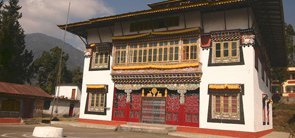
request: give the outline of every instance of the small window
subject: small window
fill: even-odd
[[[241,59],[240,54],[239,41],[226,41],[222,42],[213,42],[212,45],[212,50],[209,64],[217,64],[222,63],[220,64],[237,63],[241,63],[242,60]]]
[[[259,57],[258,52],[258,48],[255,48],[255,68],[258,72],[258,63]]]
[[[97,88],[93,87],[87,88],[87,101],[85,113],[88,114],[100,114],[105,115],[106,113],[106,104],[107,86],[105,85],[102,86],[104,87]]]
[[[233,94],[229,95],[223,94],[225,95],[212,95],[212,99],[213,103],[210,103],[213,105],[212,114],[213,112],[212,117],[214,119],[222,119],[233,120],[237,120],[241,119],[238,117],[240,116],[238,113],[239,104],[238,99],[238,94]]]
[[[208,93],[210,96],[208,114],[208,122],[223,123],[244,124],[244,118],[242,101],[243,89],[243,85],[239,84],[210,84],[208,89]]]
[[[96,47],[96,48],[92,50],[93,52],[90,64],[90,70],[96,70],[105,69],[109,69],[109,63],[110,58],[109,51],[101,47],[100,48]],[[119,54],[118,52],[117,54]]]

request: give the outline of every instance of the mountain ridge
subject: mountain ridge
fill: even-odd
[[[60,39],[41,33],[33,33],[29,34],[26,34],[25,37],[26,49],[31,50],[32,50],[34,56],[34,60],[40,57],[44,51],[48,51],[53,48],[57,46],[61,48],[62,45],[63,47],[63,51],[69,55],[69,58],[67,62],[67,67],[71,70],[72,70],[78,67],[81,69],[82,69],[84,61],[84,57],[83,51],[82,51],[67,43],[65,43]]]

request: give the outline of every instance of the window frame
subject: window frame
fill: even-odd
[[[115,49],[114,56],[115,58],[114,65],[130,65],[151,64],[171,63],[190,62],[194,62],[199,60],[199,49],[200,51],[198,40],[199,38],[195,37],[187,38],[188,41],[189,40],[196,40],[187,44],[183,44],[183,40],[186,40],[186,39],[176,39],[166,40],[152,41],[148,43],[141,42],[127,43],[125,44],[126,48],[122,51],[126,51],[125,59],[126,58],[127,59],[124,63],[118,62],[119,57],[118,53],[122,50],[118,47],[122,47],[120,45],[116,46],[115,44]],[[183,51],[184,47],[189,47],[189,54],[190,58],[186,60],[183,60]],[[193,53],[190,53],[193,46],[194,48],[195,46],[195,52]],[[195,59],[191,59],[191,55],[192,57],[195,53]]]
[[[102,89],[104,90],[98,89],[89,90],[88,87],[86,91],[87,95],[86,100],[85,110],[85,114],[91,114],[102,115],[106,115],[107,103],[107,97],[108,89],[108,85],[103,85],[106,87]],[[92,98],[92,94],[95,94],[94,102],[94,106],[97,105],[96,100],[96,98],[97,94],[102,95],[103,93],[104,97],[104,110],[102,111],[96,111],[90,110],[91,106],[90,104],[92,104],[91,102]],[[98,92],[92,92],[95,90],[100,91]],[[98,103],[99,106],[102,103]],[[100,98],[99,101],[101,100]],[[100,97],[101,99],[101,96]]]
[[[201,48],[198,48],[198,39],[196,38],[188,38],[186,39],[182,39],[182,53],[181,51],[182,57],[182,61],[198,61],[199,59],[199,49]],[[193,49],[194,46],[196,48],[194,52],[192,49]],[[188,41],[188,43],[185,43],[183,42]],[[196,56],[195,57],[195,58],[192,57]],[[186,51],[187,50],[189,51]]]
[[[111,50],[110,52],[109,48],[108,48],[96,46],[92,48],[92,52],[90,60],[89,69],[89,71],[104,70],[110,70]],[[100,62],[101,60],[100,58],[102,54],[103,55],[103,59],[101,64]],[[99,63],[94,63],[97,61]],[[107,62],[104,61],[108,60],[107,61]]]
[[[242,97],[244,94],[244,85],[242,84],[239,85],[241,86],[240,90],[226,90],[228,89],[220,90],[212,90],[208,88],[209,101],[208,106],[207,122],[217,123],[221,123],[238,124],[245,124],[244,117],[243,101]],[[239,114],[239,116],[233,119],[224,115],[226,117],[221,118],[221,116],[217,114],[217,115],[214,114],[214,110],[216,109],[214,104],[216,104],[216,102],[214,100],[214,96],[217,96],[215,95],[222,96],[228,96],[237,95],[237,103],[239,108],[237,108],[237,114]],[[232,110],[232,107],[227,110]],[[220,111],[224,109],[222,108],[220,108]]]
[[[232,41],[212,42],[212,47],[210,48],[210,52],[209,57],[208,66],[217,66],[234,65],[244,65],[244,63],[243,50],[239,40],[234,40]],[[220,57],[216,57],[216,47],[219,43],[220,45]],[[233,52],[233,44],[236,43],[236,56],[232,56]],[[228,56],[224,56],[225,51],[224,44],[228,43],[226,44],[228,44],[227,52]]]
[[[233,103],[233,98],[234,96],[237,97],[237,101],[239,100],[239,94],[229,94],[231,95],[223,94],[213,94],[212,97],[213,98],[212,101],[211,105],[212,107],[212,118],[214,119],[218,119],[220,118],[230,120],[238,120],[240,117],[239,111],[240,109],[240,104],[238,101],[236,105],[236,111],[234,114],[233,110],[233,106],[232,101]],[[227,101],[227,108],[225,108],[225,99],[228,98]],[[216,110],[217,104],[220,105],[219,110],[219,112]],[[220,98],[218,103],[216,97],[217,99],[217,95]],[[224,110],[227,109],[227,111]]]

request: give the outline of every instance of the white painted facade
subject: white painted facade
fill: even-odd
[[[110,121],[112,116],[113,99],[114,89],[114,84],[112,81],[111,74],[110,76],[111,71],[110,70],[104,71],[89,71],[90,59],[88,56],[84,61],[84,67],[83,78],[82,89],[81,102],[80,115],[79,117],[83,119],[89,119],[102,120],[106,120]],[[85,110],[86,104],[87,95],[86,88],[87,90],[87,85],[94,85],[97,84],[101,84],[108,85],[108,91],[106,95],[107,99],[106,108],[107,108],[106,115],[99,115],[89,114],[85,114]],[[111,58],[110,63],[112,66],[112,56]]]
[[[270,125],[262,125],[262,94],[266,94],[271,98],[270,87],[270,83],[267,87],[265,82],[261,78],[261,74],[266,72],[265,71],[261,72],[261,65],[260,60],[258,70],[255,69],[255,51],[253,46],[246,46],[241,48],[243,51],[244,65],[222,66],[208,66],[209,56],[209,49],[203,49],[199,50],[199,58],[202,65],[202,76],[200,86],[200,107],[199,119],[200,123],[199,127],[202,128],[240,131],[255,132],[272,129],[272,107],[270,107]],[[112,80],[111,73],[112,69],[106,70],[89,71],[90,59],[89,57],[85,57],[84,63],[82,93],[81,98],[80,118],[84,119],[103,120],[112,121],[112,112],[114,92],[114,84]],[[208,108],[209,104],[208,85],[211,84],[244,84],[244,95],[242,95],[243,103],[243,111],[245,124],[240,124],[218,123],[207,122]],[[203,21],[201,21],[201,13],[197,11],[189,12],[185,13],[186,21],[186,28],[197,27],[203,27],[204,33],[208,33],[212,31],[219,31],[241,29],[247,29],[252,28],[253,21],[251,11],[250,9],[245,8],[239,9],[224,11],[203,13]],[[140,33],[152,32],[152,30],[148,30],[137,32],[130,32],[130,21],[117,23],[113,26],[105,27],[101,28],[89,29],[87,39],[89,44],[93,43],[112,42],[112,29],[114,32],[114,36],[130,35]],[[87,85],[95,85],[100,84],[108,85],[107,100],[106,106],[107,110],[106,115],[85,114],[85,110],[87,97]],[[180,19],[179,26],[159,29],[155,29],[154,31],[161,31],[181,29],[185,28],[183,15],[179,13]],[[110,56],[110,64],[112,67],[113,58],[114,57]],[[121,23],[124,28],[121,29]],[[99,39],[99,33],[101,37]]]
[[[81,91],[79,87],[77,86],[66,85],[62,85],[60,86],[56,86],[55,91],[55,96],[60,97],[62,97],[67,99],[80,100],[81,96]],[[74,96],[73,94],[74,97],[72,97],[72,93],[74,92]]]
[[[79,87],[74,85],[63,85],[59,86],[56,86],[55,91],[55,96],[60,98],[57,101],[57,102],[55,106],[53,101],[51,101],[49,109],[45,110],[44,108],[43,112],[44,114],[49,115],[50,115],[53,107],[54,105],[54,114],[57,109],[57,115],[61,117],[64,116],[69,116],[69,114],[71,106],[72,106],[73,109],[72,114],[73,117],[78,117],[80,112],[80,107],[81,91]]]

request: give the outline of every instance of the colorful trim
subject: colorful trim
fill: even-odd
[[[242,88],[240,86],[240,84],[209,84],[209,89],[219,90],[223,90],[227,89],[231,90],[234,89],[234,90]]]
[[[208,67],[213,66],[228,66],[239,65],[243,65],[245,64],[244,60],[243,51],[243,47],[240,46],[239,48],[240,56],[240,61],[238,62],[220,63],[213,63],[212,58],[213,58],[212,55],[213,52],[211,51],[213,51],[212,46],[210,49],[208,63]]]
[[[106,85],[87,85],[87,88],[93,89],[97,88],[95,89],[105,89],[106,87]]]
[[[114,36],[113,35],[112,40],[127,40],[140,38],[149,36],[158,35],[173,35],[185,33],[196,31],[198,33],[200,33],[200,28],[192,28],[188,29],[183,29],[179,30],[167,31],[156,32],[152,32],[141,34],[132,35],[124,36]]]
[[[239,94],[240,110],[239,114],[240,112],[240,119],[238,120],[221,119],[212,118],[212,96],[214,95],[223,93],[224,94],[234,94],[233,92],[229,91],[225,91],[221,90],[221,92],[216,92],[216,90],[211,91],[213,90],[208,89],[209,99],[207,117],[207,122],[217,123],[221,123],[238,124],[245,124],[244,114],[243,103],[244,88],[244,84],[238,84],[240,87],[239,92],[240,92]],[[210,84],[209,85],[210,87]]]
[[[0,124],[4,123],[7,124],[5,123],[14,124],[20,124],[21,123],[21,119],[19,118],[0,118]]]
[[[130,70],[147,69],[176,69],[190,67],[198,67],[199,65],[198,61],[193,63],[187,63],[173,64],[169,65],[157,64],[152,65],[154,64],[149,65],[151,64],[145,65],[136,65],[132,66],[128,65],[129,66],[123,65],[117,65],[112,67],[113,70]]]

